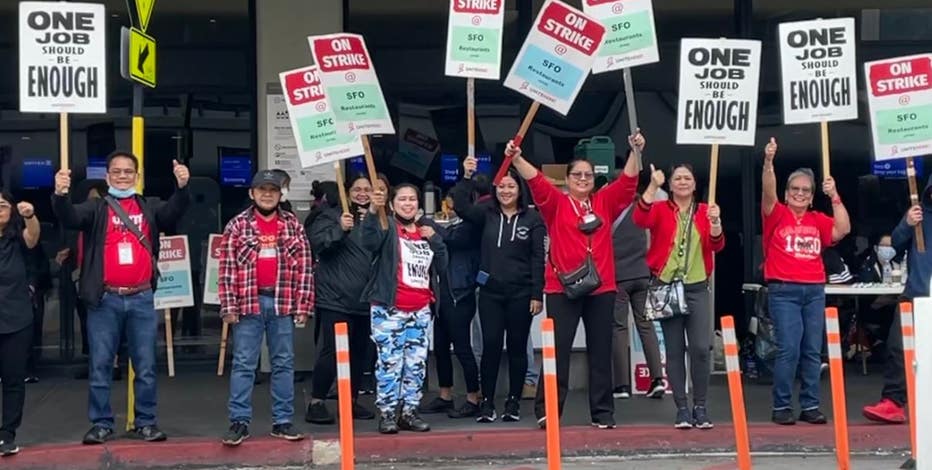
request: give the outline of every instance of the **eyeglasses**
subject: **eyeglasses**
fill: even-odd
[[[12,205],[8,203],[4,202],[2,203],[0,203],[0,210],[7,211],[5,210],[10,210],[12,209]]]
[[[590,180],[594,178],[594,173],[592,172],[575,171],[569,173],[569,176],[577,180]]]
[[[812,194],[812,187],[807,187],[791,186],[788,188],[788,192],[792,194],[796,194],[807,195]]]
[[[108,170],[108,173],[112,176],[120,176],[121,174],[125,176],[133,176],[138,172],[134,169],[119,169],[116,168]]]

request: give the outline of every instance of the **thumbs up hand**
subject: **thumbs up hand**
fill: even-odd
[[[173,160],[173,172],[176,178],[178,187],[180,189],[185,187],[189,181],[190,175],[188,168],[184,165],[179,163],[177,160]]]

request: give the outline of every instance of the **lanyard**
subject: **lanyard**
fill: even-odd
[[[587,200],[578,204],[586,211],[586,214],[592,213],[591,201],[587,197]],[[570,195],[567,196],[571,203],[571,205],[578,218],[582,217],[577,207],[577,203]]]

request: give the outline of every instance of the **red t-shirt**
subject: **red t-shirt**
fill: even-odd
[[[397,275],[397,287],[395,307],[399,310],[407,312],[418,311],[428,306],[433,300],[433,294],[430,287],[430,267],[433,257],[433,253],[427,241],[423,239],[418,231],[408,232],[398,224],[399,246],[399,259]]]
[[[799,219],[785,204],[776,203],[770,215],[763,215],[763,228],[764,274],[765,280],[775,280],[789,282],[819,284],[825,283],[826,277],[821,253],[824,248],[833,245],[832,235],[834,223],[833,219],[819,212],[808,211]]]
[[[256,215],[257,226],[259,230],[259,252],[257,260],[257,283],[259,289],[275,288],[278,275],[278,214],[274,215],[271,220],[266,220],[257,214]]]
[[[124,226],[118,215],[108,206],[108,220],[104,243],[104,257],[103,280],[105,285],[113,287],[137,287],[151,282],[153,269],[152,262],[152,257],[136,236]],[[135,223],[154,249],[158,249],[158,241],[149,240],[150,229],[135,198],[126,198],[117,200],[132,222]]]

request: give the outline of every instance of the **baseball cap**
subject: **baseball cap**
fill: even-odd
[[[272,185],[281,190],[283,184],[282,179],[277,173],[271,170],[263,170],[256,173],[252,179],[251,188],[257,188],[263,185],[268,184]]]

